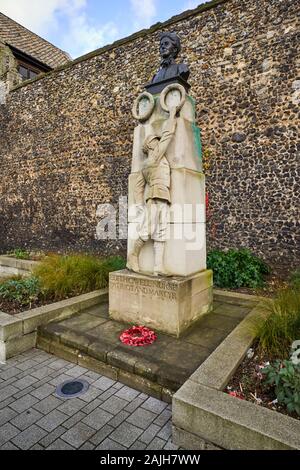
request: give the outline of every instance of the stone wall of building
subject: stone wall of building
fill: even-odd
[[[5,104],[7,95],[10,89],[19,84],[22,80],[18,72],[17,63],[13,54],[8,46],[0,40],[0,105]]]
[[[249,247],[275,264],[295,265],[300,262],[299,206],[299,153],[297,161],[297,144],[299,149],[296,120],[299,115],[300,88],[299,61],[299,4],[293,0],[216,0],[195,10],[90,54],[29,83],[17,87],[0,107],[0,250],[25,245],[53,250],[66,249],[123,252],[126,246],[126,240],[98,241],[95,236],[98,220],[96,215],[97,205],[105,203],[117,204],[119,196],[127,196],[127,179],[130,169],[134,123],[131,114],[133,100],[156,70],[159,62],[158,39],[161,30],[175,30],[183,41],[181,59],[189,63],[191,71],[191,93],[197,101],[197,119],[202,132],[204,166],[206,171],[209,200],[208,227],[208,248]]]

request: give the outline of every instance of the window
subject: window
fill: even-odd
[[[23,81],[35,78],[38,75],[52,70],[53,69],[49,66],[32,57],[12,46],[9,46],[16,60],[19,74]]]
[[[26,64],[19,64],[18,70],[20,75],[21,75],[23,81],[26,80],[31,79],[37,76],[40,71],[36,70],[38,69],[33,70],[31,67]]]

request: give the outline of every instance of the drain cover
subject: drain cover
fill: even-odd
[[[89,387],[89,383],[86,381],[81,379],[77,379],[75,380],[69,380],[64,382],[57,387],[56,392],[57,395],[64,398],[71,398],[76,397],[83,394],[87,391]]]

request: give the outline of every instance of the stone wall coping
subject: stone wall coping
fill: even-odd
[[[245,318],[229,335],[173,396],[173,424],[174,428],[196,437],[201,442],[206,441],[224,449],[263,450],[275,450],[300,449],[300,421],[293,418],[243,400],[230,396],[223,391],[226,385],[244,358],[255,337],[251,330],[251,323],[261,315],[263,303],[259,302]],[[221,291],[222,295],[228,295],[222,291]]]
[[[188,10],[172,17],[168,20],[164,22],[159,22],[151,26],[150,28],[139,31],[127,37],[123,38],[103,47],[97,49],[64,64],[48,72],[40,74],[36,77],[30,80],[25,81],[12,88],[10,91],[15,91],[48,76],[69,68],[77,64],[85,61],[109,51],[113,50],[135,40],[146,36],[157,31],[168,27],[172,25],[208,10],[212,9],[231,0],[212,0],[200,5],[194,9]]]
[[[37,330],[37,327],[55,320],[58,318],[67,318],[89,307],[106,300],[107,299],[108,289],[101,289],[57,302],[25,311],[15,315],[10,315],[0,311],[0,341],[5,341],[14,337],[21,336]]]
[[[202,440],[208,441],[221,448],[233,450],[300,450],[300,421],[252,403],[232,397],[225,393],[195,382],[189,379],[176,393],[173,397],[173,425],[179,429],[187,430],[190,434],[197,435]]]
[[[33,268],[39,264],[39,261],[29,260],[18,259],[11,256],[5,255],[0,255],[0,266],[4,266],[21,269],[26,271],[26,270],[30,271]]]
[[[195,382],[217,390],[223,390],[244,358],[254,339],[254,335],[251,331],[251,326],[256,319],[260,316],[262,311],[261,304],[258,304],[239,324],[225,339],[214,351],[209,357],[192,375],[189,379]]]
[[[246,294],[238,292],[224,290],[222,289],[214,289],[214,295],[217,296],[222,296],[236,300],[236,299],[249,300],[254,302],[263,300],[265,298],[263,297],[250,294]]]

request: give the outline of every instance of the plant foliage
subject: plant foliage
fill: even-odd
[[[290,283],[292,287],[296,289],[300,289],[300,269],[298,269],[292,273],[290,277]]]
[[[39,280],[36,277],[22,278],[15,277],[15,278],[8,279],[1,282],[0,287],[0,297],[7,300],[19,302],[22,305],[29,305],[36,300],[41,292]]]
[[[264,283],[264,275],[268,274],[271,271],[264,261],[254,255],[247,249],[242,249],[238,250],[232,249],[225,252],[224,251],[214,250],[209,253],[207,259],[207,264],[208,268],[213,270],[214,279],[214,283],[217,287],[228,288],[238,288],[243,287],[256,288],[263,287]]]
[[[19,248],[18,248],[9,253],[9,254],[14,255],[12,256],[18,259],[25,260],[29,260],[30,258],[30,253],[26,250]]]
[[[264,376],[264,384],[275,387],[275,392],[278,402],[286,406],[289,413],[295,412],[300,416],[300,364],[295,364],[290,360],[286,360],[282,362],[280,360],[276,360],[273,365],[270,365],[261,370]]]

